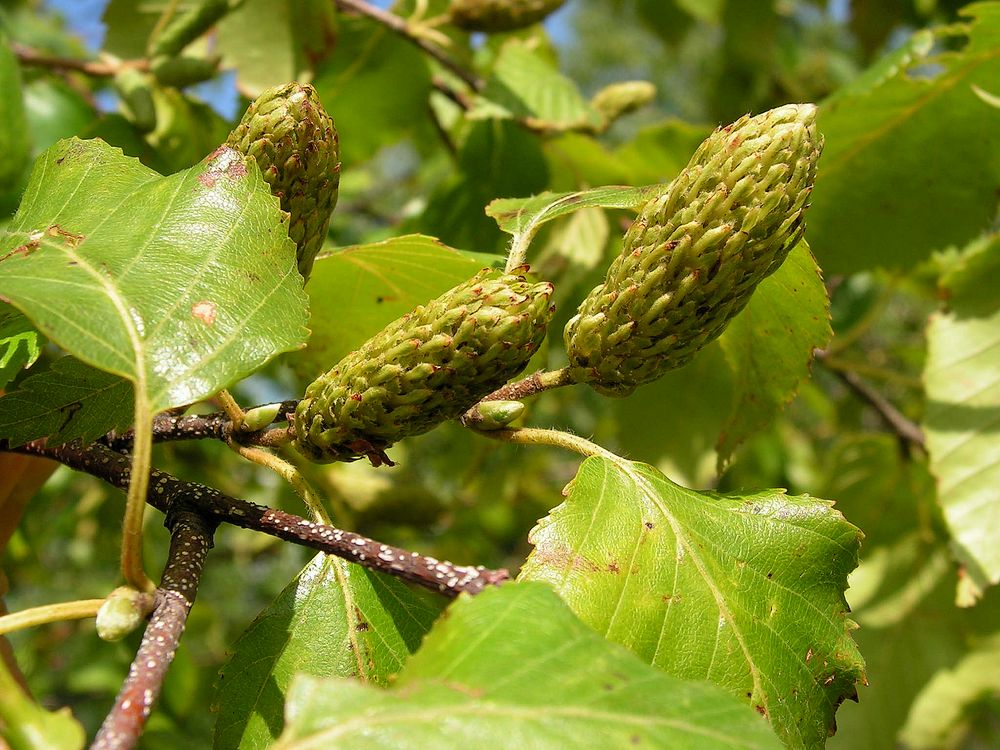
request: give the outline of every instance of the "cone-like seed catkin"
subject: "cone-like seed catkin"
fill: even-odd
[[[294,414],[295,445],[302,454],[316,462],[350,460],[366,454],[375,463],[385,459],[383,450],[400,439],[428,431],[443,421],[455,418],[522,371],[542,341],[553,312],[550,302],[552,284],[530,282],[523,276],[487,270],[392,323],[310,385]]]
[[[690,162],[663,194],[648,201],[625,236],[622,254],[614,260],[603,283],[592,291],[566,326],[565,337],[573,380],[588,383],[605,395],[622,396],[688,362],[701,348],[721,334],[731,319],[744,308],[759,283],[778,268],[804,231],[804,218],[823,141],[816,128],[814,105],[787,105],[753,117],[747,116],[713,133],[698,149]]]
[[[566,0],[453,0],[450,7],[451,20],[458,27],[466,30],[490,33],[509,31],[526,27],[542,20],[561,6]]]
[[[289,214],[289,236],[297,245],[298,270],[307,280],[314,260],[324,241],[332,212],[337,201],[340,175],[339,140],[334,123],[323,107],[314,88],[310,85],[291,83],[267,90],[251,103],[241,121],[229,135],[227,145],[255,159],[266,181],[280,201],[281,208]]]

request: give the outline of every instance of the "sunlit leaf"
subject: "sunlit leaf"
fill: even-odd
[[[468,116],[475,119],[492,118],[513,118],[527,123],[533,127],[554,130],[596,128],[601,126],[603,117],[590,106],[573,81],[562,74],[556,66],[518,40],[511,40],[504,45],[495,62],[491,75],[473,105]]]
[[[586,627],[547,587],[536,584],[511,584],[456,601],[434,628],[388,691],[342,680],[301,679],[294,684],[288,701],[287,730],[275,748],[335,747],[456,748],[561,750],[628,747],[709,749],[781,747],[764,722],[749,709],[714,686],[675,679],[659,673]]]
[[[1000,485],[1000,442],[995,435],[1000,418],[1000,301],[995,294],[1000,280],[1000,236],[995,236],[971,250],[965,266],[953,272],[945,280],[950,292],[947,310],[933,315],[928,332],[928,354],[924,375],[928,403],[923,421],[933,473],[937,476],[939,501],[952,534],[955,553],[965,569],[965,590],[959,594],[965,604],[971,603],[986,586],[1000,582],[1000,500],[995,489]]]
[[[26,314],[42,333],[85,362],[132,380],[153,411],[205,398],[253,371],[277,353],[300,346],[305,337],[306,303],[283,217],[254,163],[227,149],[218,150],[192,169],[165,178],[101,142],[72,140],[59,142],[39,158],[19,212],[0,242],[0,293]]]
[[[220,713],[216,723],[214,747],[218,750],[233,748],[268,748],[282,730],[285,693],[296,674],[320,677],[355,677],[366,683],[386,685],[390,676],[400,670],[406,657],[415,649],[444,604],[443,599],[417,595],[399,581],[323,554],[316,556],[260,615],[235,644],[232,658],[220,674],[216,702]]]
[[[737,496],[698,492],[678,486],[651,467],[615,458],[587,458],[569,489],[566,500],[535,528],[530,537],[535,548],[521,572],[521,579],[549,581],[579,616],[608,639],[626,646],[643,660],[678,678],[706,680],[726,688],[765,715],[789,747],[821,748],[833,724],[836,706],[855,693],[863,674],[863,662],[851,637],[844,594],[847,574],[856,566],[861,533],[825,501],[806,496],[794,497],[775,490]]]
[[[876,267],[909,268],[935,249],[966,242],[985,228],[996,213],[996,189],[1000,181],[1000,111],[975,96],[972,86],[988,91],[1000,91],[1000,3],[973,3],[964,12],[973,19],[963,30],[969,39],[958,51],[938,52],[942,43],[950,44],[959,33],[954,26],[941,28],[936,32],[923,31],[868,74],[843,89],[820,107],[818,126],[827,139],[808,219],[810,243],[826,273],[842,273]]]

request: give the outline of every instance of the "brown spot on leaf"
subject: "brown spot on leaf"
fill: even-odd
[[[655,527],[655,523],[648,521],[644,521],[644,525],[646,529],[651,530]]]
[[[611,561],[607,566],[608,572],[615,574],[620,574],[620,569],[616,561]]]
[[[754,706],[755,710],[761,715],[766,718],[769,716],[768,712],[766,707],[758,704]]]
[[[215,304],[206,300],[202,300],[192,305],[191,311],[191,315],[198,319],[206,325],[212,326],[216,319],[217,309]]]
[[[564,546],[554,546],[536,547],[534,554],[535,561],[543,566],[564,569],[579,570],[591,573],[601,571],[600,567],[583,556]]]
[[[219,173],[214,171],[208,171],[198,175],[198,181],[207,188],[211,188],[215,186],[218,180]]]
[[[247,169],[244,163],[239,161],[233,161],[226,170],[226,174],[230,177],[234,179],[245,177],[247,174]]]

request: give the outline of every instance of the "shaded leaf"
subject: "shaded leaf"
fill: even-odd
[[[50,339],[87,363],[130,379],[153,411],[190,403],[210,395],[250,373],[279,352],[300,346],[305,336],[305,298],[294,262],[294,246],[287,236],[286,221],[253,162],[222,148],[192,169],[164,178],[101,142],[72,139],[53,146],[38,160],[20,210],[0,243],[0,292],[23,311]]]
[[[618,428],[617,438],[624,454],[637,460],[655,464],[671,476],[692,486],[704,486],[716,478],[717,460],[716,446],[723,426],[732,414],[733,395],[737,388],[734,375],[718,342],[712,342],[690,362],[639,388],[631,395],[610,402]]]
[[[814,350],[825,347],[832,336],[829,319],[828,299],[820,272],[805,242],[795,247],[780,268],[757,288],[746,308],[733,320],[719,341],[734,374],[735,395],[731,413],[718,439],[718,459],[720,467],[728,460],[737,446],[749,437],[767,427],[793,398],[802,382],[808,378]]]
[[[847,575],[856,564],[861,533],[825,501],[806,496],[791,497],[778,490],[736,496],[697,492],[677,486],[653,468],[616,458],[587,458],[570,486],[566,500],[534,529],[529,540],[536,546],[521,572],[521,579],[549,581],[580,617],[608,639],[626,646],[643,660],[676,677],[711,681],[750,703],[767,718],[788,747],[821,748],[833,724],[836,707],[846,698],[856,696],[856,683],[863,678],[863,662],[850,636],[844,596]]]
[[[963,604],[971,604],[985,587],[1000,582],[1000,500],[995,492],[1000,483],[1000,440],[996,439],[1000,423],[1000,303],[994,294],[1000,279],[1000,235],[995,235],[978,248],[973,248],[964,270],[954,271],[943,281],[951,287],[949,310],[933,315],[928,332],[928,355],[923,377],[928,400],[923,423],[933,472],[938,481],[938,497],[953,538],[954,553],[965,568],[966,580],[960,595]]]
[[[994,700],[1000,693],[1000,636],[994,635],[970,651],[952,669],[939,671],[917,696],[912,705],[906,725],[902,729],[899,736],[905,746],[914,750],[935,750],[959,746],[967,730],[976,703]]]
[[[44,340],[27,318],[13,307],[0,302],[0,392],[23,369],[31,366],[39,357]]]
[[[426,57],[416,47],[369,19],[342,15],[338,19],[340,29],[333,54],[318,67],[313,84],[338,128],[345,176],[352,166],[367,160],[382,146],[407,138],[434,138],[427,104],[431,89],[431,76]]]
[[[491,119],[473,123],[459,151],[458,158],[459,173],[436,190],[430,199],[424,212],[407,225],[410,230],[433,235],[454,246],[481,251],[498,251],[506,246],[508,240],[483,211],[483,207],[498,197],[532,195],[545,189],[550,178],[539,138],[511,120]]]
[[[4,660],[0,660],[0,742],[13,750],[76,750],[83,747],[86,738],[83,728],[66,707],[57,711],[48,711],[28,697],[10,672]]]
[[[50,369],[26,378],[17,389],[0,398],[0,439],[8,441],[11,448],[38,438],[48,438],[48,445],[57,445],[78,439],[88,443],[113,429],[123,431],[132,423],[133,388],[130,382],[117,375],[93,368],[72,357],[64,357],[54,362]]]
[[[511,118],[525,122],[532,127],[549,130],[592,129],[600,128],[604,121],[602,115],[592,108],[582,95],[574,82],[562,74],[554,64],[519,40],[509,40],[500,50],[491,73],[482,91],[476,98],[467,116],[473,119]]]
[[[906,268],[926,257],[934,249],[965,242],[984,229],[996,214],[996,190],[1000,182],[1000,112],[977,97],[972,87],[1000,91],[1000,4],[986,2],[969,5],[963,12],[974,20],[962,28],[969,40],[959,51],[937,52],[939,44],[957,35],[956,26],[940,27],[937,33],[922,31],[910,42],[820,107],[818,123],[827,140],[808,217],[811,246],[827,273],[841,273],[876,267]]]
[[[492,256],[475,256],[461,253],[431,237],[420,235],[407,235],[380,242],[346,247],[317,258],[309,283],[312,313],[310,324],[312,331],[308,347],[291,360],[298,371],[311,377],[332,368],[343,356],[354,350],[389,323],[469,278],[496,258]]]
[[[443,599],[418,595],[395,579],[323,554],[316,556],[247,629],[235,645],[232,658],[220,674],[216,701],[219,711],[215,732],[214,748],[267,748],[282,731],[285,696],[293,677],[302,674],[318,677],[355,677],[366,683],[386,685],[390,675],[399,671],[409,653],[414,651],[445,603]]]
[[[656,748],[776,748],[781,746],[758,716],[722,691],[705,684],[684,682],[659,673],[583,625],[547,587],[535,584],[511,584],[457,600],[435,626],[389,690],[380,690],[344,680],[301,679],[294,684],[288,702],[288,728],[275,748],[378,746],[400,748],[621,748],[633,746]]]
[[[0,28],[0,124],[0,204],[5,203],[10,197],[11,188],[16,188],[27,165],[30,154],[31,142],[22,92],[20,69],[16,58],[10,48],[5,33]]]
[[[298,80],[309,80],[315,65],[323,60],[332,48],[336,35],[336,17],[333,3],[322,0],[246,0],[236,11],[228,14],[219,24],[217,38],[224,66],[235,68],[239,89],[249,97],[256,97],[266,88]]]

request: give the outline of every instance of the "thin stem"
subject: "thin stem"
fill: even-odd
[[[300,471],[291,463],[263,449],[240,445],[231,442],[230,447],[240,455],[252,462],[269,469],[289,483],[312,513],[315,520],[321,523],[330,524],[331,520],[319,495]]]
[[[852,371],[858,374],[884,381],[898,384],[910,388],[922,388],[922,383],[918,378],[866,363],[843,360],[827,352],[821,358],[823,365],[832,370],[845,371]]]
[[[123,576],[127,584],[140,591],[153,591],[155,586],[145,573],[142,558],[142,541],[143,519],[150,474],[152,445],[152,418],[146,398],[137,386],[135,401],[135,429],[130,476],[133,480],[128,483],[123,529],[121,556],[121,567]]]
[[[148,61],[143,59],[120,61],[89,61],[48,55],[23,44],[14,43],[11,46],[19,62],[26,66],[46,68],[54,70],[79,72],[94,77],[113,77],[123,69],[132,68],[142,71],[148,71],[149,67]]]
[[[126,679],[109,714],[105,719],[92,745],[92,750],[127,750],[136,746],[150,712],[159,695],[167,671],[176,653],[188,614],[197,594],[205,558],[211,546],[215,525],[190,510],[180,509],[171,516],[171,543],[160,587],[156,591],[156,605]]]
[[[926,444],[925,437],[920,427],[906,417],[887,399],[863,380],[860,376],[851,371],[844,371],[830,368],[833,373],[857,396],[873,408],[883,421],[897,436],[903,443],[907,443],[926,451]],[[818,360],[825,363],[825,358],[819,355]]]
[[[203,415],[192,415],[182,416],[166,414],[158,414],[153,421],[153,441],[158,442],[203,439],[213,439],[225,441],[232,432],[232,423],[222,412]],[[273,446],[285,443],[289,440],[286,428],[277,428],[253,433],[239,435],[241,443],[247,444]],[[106,445],[116,450],[131,450],[134,439],[134,430],[129,430],[119,434],[111,431],[100,440]],[[286,421],[294,411],[298,401],[286,401],[281,403],[273,422]]]
[[[215,395],[214,400],[228,418],[232,426],[233,432],[238,432],[243,423],[245,413],[228,390],[223,389]]]
[[[425,37],[414,31],[405,19],[361,0],[333,0],[341,11],[352,11],[370,18],[376,21],[416,46],[460,78],[474,90],[481,90],[484,84],[482,80],[472,72],[466,69],[438,46]]]
[[[587,439],[557,430],[537,428],[517,428],[486,431],[474,430],[477,434],[504,442],[526,445],[545,445],[557,447],[572,451],[587,457],[602,457],[617,462],[621,461],[620,457]]]
[[[105,599],[87,599],[44,605],[23,610],[0,617],[0,636],[17,630],[56,622],[95,617]]]
[[[493,570],[478,566],[463,566],[381,543],[375,540],[325,524],[319,524],[285,512],[265,507],[226,495],[213,488],[180,480],[154,468],[147,500],[150,505],[168,514],[177,502],[185,504],[213,523],[225,523],[262,532],[281,539],[345,559],[371,569],[420,585],[448,596],[456,596],[462,592],[474,594],[510,578],[506,569]],[[127,487],[130,467],[127,457],[100,444],[93,444],[84,448],[76,443],[50,448],[41,441],[34,441],[15,449],[15,452],[44,456],[102,479],[117,487]]]

